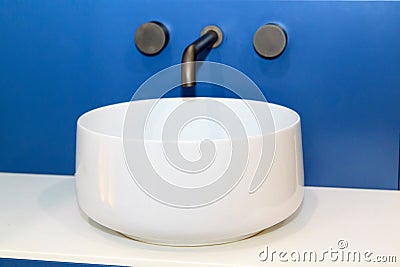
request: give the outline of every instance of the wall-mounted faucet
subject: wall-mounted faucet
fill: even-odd
[[[203,61],[211,49],[219,46],[222,42],[223,38],[223,34],[220,28],[213,25],[208,25],[202,31],[200,37],[185,48],[182,58],[181,73],[181,82],[182,88],[181,95],[184,97],[196,97],[196,92],[195,88],[196,84],[196,67],[198,61]],[[274,59],[280,56],[286,48],[287,40],[287,36],[285,30],[279,25],[272,23],[268,23],[258,28],[253,38],[253,46],[258,55],[265,59]],[[169,39],[169,33],[167,27],[160,22],[154,21],[143,23],[136,31],[135,36],[135,42],[136,46],[141,53],[147,56],[153,56],[159,54],[165,47],[168,43]]]
[[[222,31],[217,27],[212,25],[206,27],[202,30],[201,35],[199,38],[185,48],[182,58],[181,74],[182,88],[182,97],[195,97],[196,73],[196,61],[200,60],[205,58],[209,52],[211,48],[217,47],[221,44],[223,37]]]

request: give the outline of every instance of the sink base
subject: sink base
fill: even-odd
[[[259,231],[249,234],[246,235],[233,238],[218,240],[210,242],[200,243],[174,243],[166,242],[162,240],[149,239],[128,235],[120,232],[120,233],[128,238],[138,241],[155,245],[169,246],[180,247],[187,247],[206,246],[217,245],[234,242],[246,239],[256,235],[261,232],[265,230],[264,228],[263,230]]]

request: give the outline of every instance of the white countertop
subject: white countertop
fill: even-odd
[[[373,260],[385,260],[376,256],[395,256],[397,263],[386,263],[382,266],[400,266],[400,191],[370,190],[306,187],[304,203],[295,214],[285,221],[251,238],[230,244],[201,247],[170,247],[147,244],[132,240],[105,228],[90,220],[79,210],[76,200],[73,176],[35,175],[0,173],[0,257],[8,258],[48,260],[54,261],[141,266],[274,266],[310,266],[307,251],[315,251],[319,260],[324,259],[318,266],[361,266],[360,263],[352,263],[353,255],[349,262],[343,263],[341,256],[345,262],[350,251],[361,255],[360,261],[371,260],[370,266],[374,266]],[[264,262],[259,260],[259,253],[268,247],[269,258]],[[279,259],[278,255],[282,250],[288,252]],[[298,262],[293,262],[299,255],[303,258]],[[271,252],[276,251],[271,262]],[[346,249],[341,249],[337,247],[347,245]],[[333,252],[332,260],[327,254]],[[261,253],[262,258],[267,253]],[[308,259],[303,259],[304,253]],[[393,261],[393,257],[386,259]]]

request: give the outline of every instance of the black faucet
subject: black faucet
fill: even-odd
[[[217,47],[222,41],[222,33],[220,29],[215,26],[209,26],[203,29],[203,34],[195,41],[185,48],[182,58],[181,74],[182,88],[182,97],[193,97],[197,94],[195,92],[196,78],[196,61],[199,60],[199,56],[200,54],[203,58],[207,56],[211,48]]]

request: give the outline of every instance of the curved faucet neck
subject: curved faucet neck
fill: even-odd
[[[199,38],[195,41],[185,48],[182,58],[181,77],[182,87],[194,87],[196,84],[196,63],[199,55],[205,52],[208,54],[209,50],[214,44],[218,39],[218,35],[214,30],[209,30]],[[183,89],[184,96],[191,96],[186,94],[186,90],[187,89]]]

